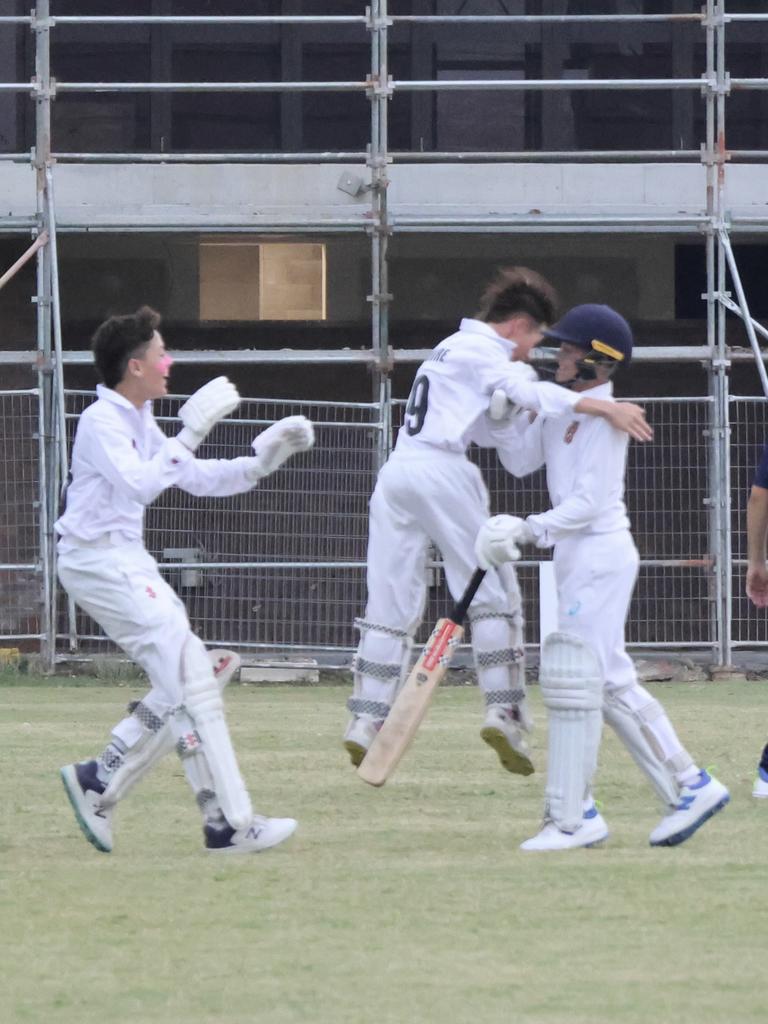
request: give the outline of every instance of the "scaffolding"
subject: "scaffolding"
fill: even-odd
[[[726,148],[726,108],[732,92],[768,89],[768,78],[731,78],[726,65],[726,39],[729,25],[768,22],[768,13],[728,13],[726,0],[707,0],[698,13],[517,15],[513,14],[389,14],[387,0],[373,0],[360,15],[178,16],[169,15],[61,16],[51,12],[51,0],[40,0],[28,16],[0,17],[0,24],[24,25],[34,37],[35,73],[32,82],[2,82],[0,92],[30,94],[35,106],[35,144],[31,152],[2,154],[0,160],[32,164],[36,174],[36,215],[0,219],[0,232],[31,235],[32,246],[0,280],[0,288],[31,257],[37,260],[37,352],[0,352],[1,362],[37,365],[41,494],[39,517],[40,563],[43,597],[40,637],[46,662],[53,667],[57,648],[57,596],[53,526],[61,483],[67,472],[65,365],[88,361],[89,353],[63,351],[56,231],[108,230],[108,225],[70,222],[58,226],[54,191],[58,165],[68,164],[365,164],[369,179],[357,188],[367,196],[367,207],[354,215],[295,220],[265,216],[255,229],[260,233],[365,232],[370,240],[371,276],[369,293],[371,336],[369,351],[240,351],[181,354],[178,361],[365,363],[373,370],[372,404],[379,410],[376,459],[380,465],[391,449],[395,405],[390,382],[394,366],[423,360],[425,350],[395,349],[390,345],[388,247],[393,234],[423,232],[552,233],[587,232],[703,234],[706,244],[706,344],[693,347],[648,347],[638,352],[638,360],[704,363],[708,374],[709,517],[712,597],[713,657],[719,665],[729,665],[735,645],[730,631],[734,573],[730,449],[732,398],[729,392],[729,368],[736,359],[754,359],[766,396],[768,383],[757,336],[768,337],[766,330],[751,316],[731,244],[734,232],[767,232],[768,216],[734,215],[726,208],[725,185],[728,166],[740,162],[768,162],[768,152]],[[210,153],[206,152],[58,152],[51,131],[51,110],[57,96],[69,93],[185,93],[202,92],[278,93],[284,106],[305,92],[357,93],[366,96],[370,105],[370,136],[366,150],[339,152]],[[698,149],[640,150],[446,152],[392,151],[387,138],[392,97],[405,93],[430,95],[468,89],[549,94],[585,90],[662,90],[702,96],[705,107],[704,135]],[[60,25],[163,26],[182,25],[213,26],[358,26],[370,42],[370,73],[361,81],[172,81],[90,82],[55,80],[51,74],[51,36]],[[592,79],[577,78],[397,79],[390,74],[390,31],[397,26],[473,25],[542,27],[616,25],[630,26],[636,23],[694,26],[704,37],[707,67],[700,77]],[[455,212],[393,211],[389,202],[390,169],[397,164],[551,164],[682,162],[704,166],[706,191],[700,214],[665,212],[657,216],[517,213],[468,216]],[[751,351],[731,350],[726,343],[725,318],[729,311],[743,320]],[[180,230],[179,225],[156,221],[119,229],[142,231]],[[230,222],[214,227],[218,233],[254,230],[254,225]],[[196,224],[193,213],[180,229],[212,231],[210,222]],[[735,297],[727,289],[727,274],[734,284]]]

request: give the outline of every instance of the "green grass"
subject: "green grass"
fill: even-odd
[[[59,765],[98,751],[125,701],[142,692],[134,686],[80,688],[27,678],[22,685],[0,685],[0,744],[4,805],[0,843],[0,1020],[5,1024],[209,1024],[412,1024],[747,1024],[765,1021],[767,806],[750,798],[754,767],[768,724],[765,682],[654,686],[687,745],[730,786],[733,802],[688,843],[674,850],[648,848],[647,835],[660,817],[652,792],[612,734],[606,733],[596,791],[613,834],[606,848],[537,856],[519,852],[518,844],[538,829],[544,773],[525,779],[507,775],[479,739],[479,694],[472,688],[443,689],[394,780],[378,791],[357,780],[340,745],[346,691],[336,688],[231,687],[228,696],[230,724],[257,810],[299,818],[301,831],[284,846],[255,857],[215,859],[202,853],[199,819],[176,758],[168,758],[117,811],[115,852],[101,855],[86,843],[76,826],[57,775]],[[543,766],[544,718],[535,689],[537,764]]]

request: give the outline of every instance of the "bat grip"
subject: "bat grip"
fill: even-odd
[[[478,568],[474,573],[462,596],[450,612],[449,619],[458,625],[462,624],[471,603],[486,574],[486,570]]]

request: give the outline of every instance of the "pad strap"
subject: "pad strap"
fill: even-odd
[[[375,662],[356,654],[352,659],[354,671],[359,673],[384,682],[392,682],[400,679],[402,671],[402,665],[398,663],[385,663]]]
[[[515,664],[524,657],[524,652],[518,648],[505,648],[503,649],[488,651],[479,651],[475,653],[476,663],[478,668],[487,668]]]
[[[347,701],[347,708],[353,715],[369,715],[376,719],[384,719],[388,715],[390,708],[389,704],[382,702],[372,701],[357,697],[352,696]]]
[[[409,639],[409,635],[407,631],[395,627],[369,622],[361,618],[354,619],[354,627],[362,634],[369,631],[374,631],[378,632],[401,639]]]
[[[526,692],[522,689],[508,689],[504,690],[487,691],[484,695],[487,708],[495,705],[510,706],[514,706],[520,704],[526,697]]]

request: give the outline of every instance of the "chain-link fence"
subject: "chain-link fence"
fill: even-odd
[[[398,429],[403,404],[310,403],[256,399],[243,402],[236,417],[219,424],[199,453],[204,459],[249,454],[251,440],[264,426],[283,416],[302,412],[316,424],[316,448],[295,458],[250,493],[222,499],[198,498],[175,488],[167,491],[146,512],[146,544],[186,604],[194,627],[205,641],[255,651],[337,654],[344,661],[357,643],[351,621],[364,610],[367,503],[374,484],[382,431]],[[765,401],[761,399],[732,398],[730,443],[732,564],[719,566],[713,554],[712,511],[718,500],[709,444],[712,398],[642,399],[656,432],[652,443],[630,445],[626,498],[643,564],[627,628],[630,644],[660,648],[716,649],[720,632],[718,573],[732,585],[730,629],[734,647],[768,643],[768,626],[743,597],[745,503],[753,470],[768,427]],[[0,392],[1,471],[4,496],[0,537],[0,630],[3,639],[42,639],[47,565],[42,555],[41,493],[46,485],[41,473],[38,392]],[[492,511],[523,515],[549,507],[543,471],[519,481],[505,472],[492,450],[471,449],[491,488]],[[103,650],[107,641],[88,616],[72,612],[63,594],[59,601],[56,627],[58,652]],[[536,645],[539,635],[538,562],[530,558],[519,565],[527,618],[527,643]],[[427,624],[443,613],[449,601],[437,555],[431,570]],[[66,419],[70,446],[79,412],[94,398],[90,392],[66,392]],[[157,402],[158,421],[171,433],[180,396]]]

